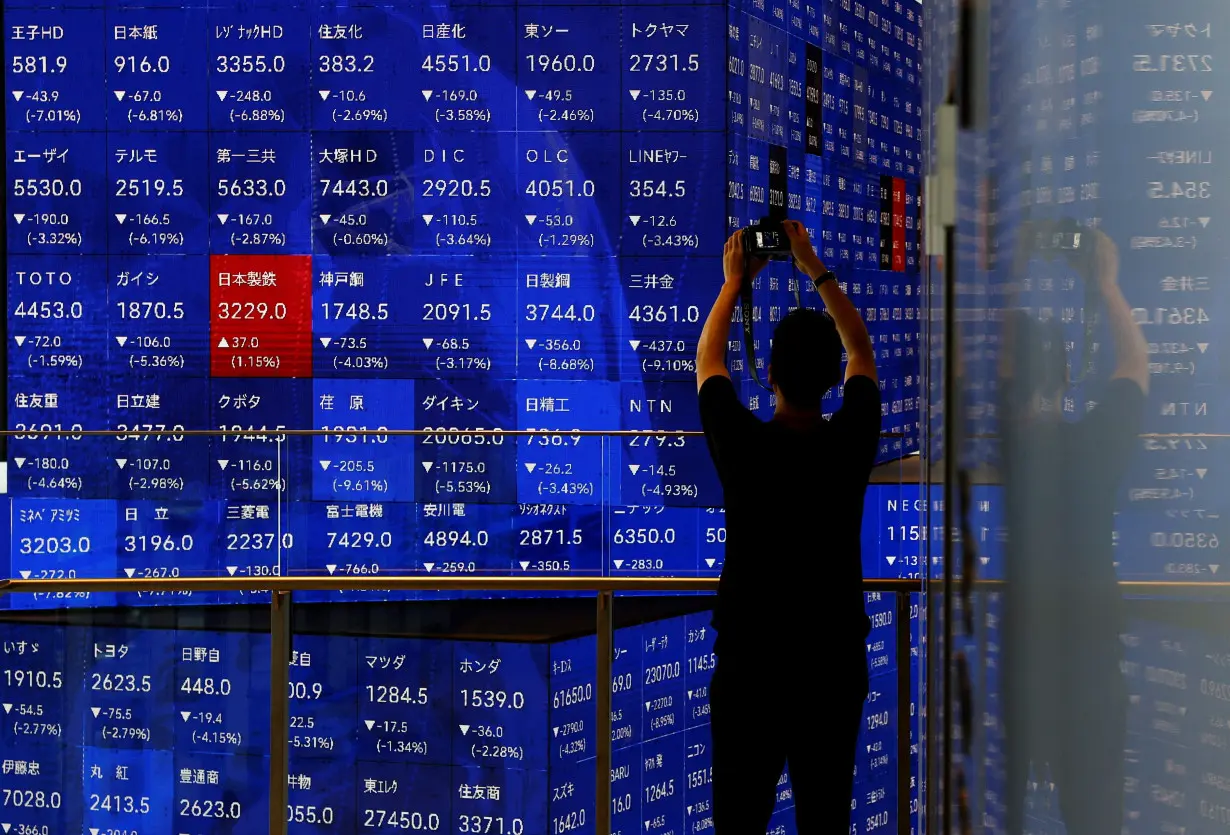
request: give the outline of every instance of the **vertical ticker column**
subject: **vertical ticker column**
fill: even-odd
[[[116,465],[105,458],[111,444],[101,439],[37,433],[105,427],[106,397],[102,383],[107,378],[106,201],[103,76],[99,71],[105,55],[102,14],[97,9],[55,14],[29,6],[5,9],[6,305],[5,349],[8,365],[4,389],[7,430],[27,431],[4,444],[2,489],[13,497],[11,541],[2,558],[7,577],[114,576],[114,509],[110,502]],[[38,757],[49,774],[60,766],[47,757]],[[10,605],[39,605],[30,595]],[[55,542],[55,554],[47,554],[46,542]],[[78,606],[89,598],[63,602]]]
[[[286,502],[307,493],[309,439],[276,434],[276,429],[310,427],[311,367],[311,150],[309,128],[310,61],[308,16],[269,4],[266,8],[218,7],[207,9],[204,75],[208,133],[202,156],[208,175],[210,256],[206,278],[209,313],[209,410],[212,427],[234,433],[214,440],[208,467],[211,498],[218,503],[216,570],[232,577],[284,573],[308,541]]]
[[[519,5],[515,24],[517,97],[516,192],[525,207],[519,225],[515,279],[517,329],[515,401],[517,428],[602,430],[618,425],[618,383],[626,360],[636,358],[624,340],[625,307],[620,290],[619,231],[623,223],[619,164],[621,116],[625,103],[653,93],[627,90],[621,82],[619,7]],[[511,566],[514,572],[600,573],[602,569],[602,508],[608,492],[607,440],[599,437],[544,436],[519,439],[516,452],[517,503]]]
[[[413,418],[416,426],[458,430],[511,428],[516,422],[513,387],[517,357],[526,346],[518,343],[516,255],[521,237],[547,228],[537,226],[536,209],[526,207],[517,191],[517,116],[525,99],[516,86],[516,9],[510,6],[484,8],[425,8],[411,33],[405,63],[418,97],[412,169],[416,273],[452,274],[462,281],[434,288],[415,301],[412,317],[425,340],[416,346],[431,363],[415,371]],[[416,440],[415,496],[420,537],[417,567],[428,572],[457,573],[508,571],[512,522],[507,506],[516,501],[516,444],[512,439],[446,433]]]
[[[727,12],[723,6],[695,5],[627,6],[622,11],[621,81],[622,92],[620,286],[626,309],[619,349],[627,359],[618,394],[621,429],[642,431],[645,435],[621,438],[609,455],[610,503],[605,541],[609,570],[615,574],[693,574],[701,569],[697,536],[701,507],[721,501],[710,494],[709,465],[703,440],[654,434],[696,427],[694,404],[696,339],[720,277],[719,253],[726,224],[724,203],[714,197],[725,192],[726,125],[731,107],[711,92],[723,89]]]
[[[109,377],[101,387],[112,425],[119,431],[104,461],[116,472],[112,497],[120,500],[110,534],[117,539],[115,575],[127,577],[188,576],[214,572],[208,521],[217,518],[205,503],[211,440],[181,432],[208,429],[208,314],[209,190],[205,132],[207,127],[206,16],[203,11],[157,8],[140,3],[104,15],[105,60],[100,67],[105,86],[106,134],[97,137],[105,155],[106,202],[98,208],[106,234]]]
[[[419,38],[424,24],[416,4],[400,13],[386,7],[342,7],[322,3],[309,7],[307,35],[309,162],[307,202],[311,237],[311,304],[312,381],[305,384],[306,424],[326,433],[310,439],[303,480],[309,491],[291,509],[308,538],[304,550],[295,556],[294,570],[349,576],[402,571],[416,567],[419,551],[413,531],[416,469],[413,439],[365,432],[415,427],[413,376],[424,366],[448,356],[444,334],[430,329],[416,302],[432,303],[441,286],[450,287],[465,280],[450,270],[415,264],[410,253],[436,244],[416,238],[426,223],[415,215],[414,163],[422,145],[417,135],[431,89],[419,92],[416,62],[407,47]]]

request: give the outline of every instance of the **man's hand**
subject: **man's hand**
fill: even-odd
[[[726,284],[738,287],[742,285],[746,268],[748,281],[755,277],[767,263],[767,259],[757,258],[750,258],[745,261],[743,245],[743,236],[744,230],[740,229],[728,238],[724,248],[723,263]]]
[[[813,280],[823,275],[825,270],[824,263],[816,253],[816,248],[811,245],[811,239],[803,225],[796,220],[789,220],[781,222],[786,231],[786,236],[790,241],[790,252],[794,257],[794,262],[800,272]]]
[[[790,249],[791,255],[795,256],[795,263],[801,273],[814,280],[824,274],[825,269],[824,264],[815,253],[815,249],[812,245],[812,240],[803,225],[796,220],[781,221],[786,231],[786,236],[790,241]]]

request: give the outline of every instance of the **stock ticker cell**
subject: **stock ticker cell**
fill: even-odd
[[[416,471],[416,499],[422,502],[470,502],[511,504],[516,502],[516,439],[499,435],[465,435],[457,432],[477,429],[498,430],[515,424],[514,394],[505,386],[477,382],[419,381],[415,386],[415,426],[439,433],[418,438],[418,467]]]
[[[683,619],[678,618],[644,625],[641,636],[643,681],[642,741],[646,743],[670,737],[682,743],[681,733],[688,725],[687,677],[691,667],[688,656],[687,629]]]
[[[221,830],[240,835],[257,835],[268,830],[268,761],[263,756],[177,753],[174,758],[173,813],[175,827],[204,832]]]
[[[547,701],[549,652],[544,644],[456,642],[451,644],[453,652],[453,692],[451,732],[452,746],[451,762],[461,766],[496,768],[507,771],[546,772],[550,758],[549,746],[554,738],[547,735],[549,709]]]
[[[411,179],[415,170],[416,135],[409,132],[363,132],[349,131],[317,132],[312,135],[311,221],[314,232],[313,250],[331,255],[365,255],[408,254],[416,243],[437,247],[450,242],[446,240],[416,241],[412,213],[416,201]],[[429,161],[436,158],[434,149],[417,149]],[[432,215],[423,215],[423,223],[430,226]],[[429,190],[425,181],[423,191]]]
[[[39,778],[44,788],[56,782],[63,784],[58,773],[61,763],[68,759],[63,751],[82,736],[82,717],[74,709],[77,697],[73,691],[81,684],[69,671],[80,668],[82,661],[77,645],[69,640],[66,630],[49,625],[5,624],[0,629],[0,648],[6,665],[0,673],[0,697],[3,701],[5,721],[0,727],[0,737],[7,751],[26,751],[42,768],[22,776],[16,769],[4,769],[0,776],[5,789],[33,790],[30,785],[15,786],[10,780],[24,776]],[[42,811],[58,809],[60,804],[25,804]],[[0,804],[0,814],[13,815],[15,803]],[[68,804],[77,800],[69,797]]]
[[[108,352],[107,331],[111,309],[107,302],[107,259],[100,257],[77,257],[55,258],[36,255],[9,257],[7,278],[9,315],[8,367],[10,375],[23,373],[40,374],[59,371],[102,375],[107,369]]]
[[[115,502],[102,500],[70,501],[49,499],[29,500],[13,499],[13,516],[10,545],[11,576],[22,579],[71,579],[79,577],[116,577],[117,573]],[[15,606],[40,607],[35,595],[14,597],[11,601]],[[80,597],[63,592],[64,605],[89,600],[89,596]],[[95,599],[96,605],[104,605],[102,601]],[[94,595],[109,599],[111,595]]]
[[[208,123],[211,130],[222,131],[248,129],[267,133],[275,131],[303,131],[309,129],[313,95],[308,80],[321,65],[306,47],[288,51],[286,44],[308,44],[312,36],[308,13],[287,13],[287,9],[242,7],[222,8],[211,3],[207,11],[206,60],[210,69]],[[249,53],[248,47],[256,47],[257,54]]]
[[[99,378],[92,375],[44,374],[39,376],[16,375],[9,379],[9,429],[16,432],[8,445],[12,464],[9,476],[9,491],[16,496],[34,496],[90,498],[110,498],[115,488],[114,437],[75,434],[87,428],[92,428],[111,416],[108,397]]]
[[[174,657],[173,631],[105,627],[87,628],[76,631],[82,653],[84,686],[74,692],[73,712],[84,722],[82,744],[95,750],[94,756],[106,755],[108,747],[116,754],[128,754],[130,758],[156,752],[170,752],[174,739],[175,716],[172,707],[177,694],[169,660]],[[163,779],[159,773],[151,773],[145,779]],[[113,768],[106,770],[108,777],[116,773]],[[142,768],[133,768],[134,774],[141,773]]]
[[[405,404],[414,400],[415,386],[412,380],[352,380],[318,379],[313,382],[314,426],[334,426],[333,434],[312,436],[312,497],[318,500],[372,501],[397,502],[414,500],[417,469],[415,465],[415,438],[408,436],[354,434],[361,429],[413,430]],[[422,466],[427,476],[435,475],[447,479],[469,475],[474,468],[462,467],[455,473],[446,465],[436,469],[436,462],[425,461]]]
[[[237,500],[259,496],[266,499],[280,495],[293,501],[310,497],[311,481],[307,479],[311,442],[308,437],[278,434],[282,428],[310,426],[313,415],[311,380],[252,378],[215,378],[210,381],[210,425],[227,434],[211,436],[210,492],[217,498]],[[326,425],[319,427],[349,440],[349,427]]]
[[[268,636],[257,633],[196,631],[182,629],[175,632],[173,646],[174,706],[174,745],[177,753],[211,754],[260,757],[268,755],[269,703],[267,696],[270,660]],[[264,691],[267,698],[258,697]]]
[[[116,556],[114,576],[143,579],[172,578],[180,576],[219,576],[223,571],[223,562],[215,539],[223,522],[225,511],[221,502],[120,501],[113,524]],[[107,576],[101,573],[102,566],[81,567],[78,576]],[[151,601],[177,599],[174,594],[148,592]],[[127,603],[130,595],[122,595],[121,604]],[[97,535],[108,536],[104,527]],[[191,591],[183,597],[191,598]]]
[[[571,573],[582,576],[599,576],[602,572],[601,548],[604,514],[597,506],[582,507],[554,504],[520,503],[517,507],[517,514],[513,519],[513,533],[516,538],[513,549],[515,565],[511,567],[513,571],[559,574]]]
[[[645,433],[621,438],[620,501],[627,505],[652,504],[698,506],[719,506],[722,499],[714,493],[720,488],[709,480],[701,480],[708,454],[703,438],[653,433],[671,433],[693,429],[695,421],[693,416],[695,383],[647,382],[641,384],[625,383],[621,385],[621,403],[626,403],[620,429]]]
[[[330,827],[336,827],[341,831],[353,831],[358,825],[358,792],[355,785],[355,765],[353,761],[339,758],[323,758],[301,759],[292,748],[288,779],[287,818],[289,835],[304,835]]]
[[[82,751],[78,748],[27,748],[12,760],[13,767],[0,774],[0,811],[11,830],[39,832],[73,831],[73,826],[80,827],[84,797],[79,787],[82,767]]]
[[[621,255],[627,257],[674,257],[718,252],[724,226],[722,202],[709,196],[721,193],[724,170],[714,162],[724,156],[725,134],[718,132],[688,134],[647,130],[622,136],[624,194],[621,215]]]
[[[203,255],[178,255],[132,256],[106,258],[102,286],[104,295],[97,298],[97,307],[106,310],[106,332],[98,335],[97,345],[105,352],[107,368],[110,374],[155,375],[160,378],[192,379],[208,376],[210,348],[209,258]],[[84,273],[80,281],[71,261],[69,268],[55,281],[84,289],[93,287],[93,264],[82,262]],[[76,334],[76,328],[66,330],[66,337]],[[87,331],[92,342],[95,335]]]
[[[602,487],[606,480],[614,438],[557,434],[542,434],[519,438],[506,454],[517,459],[518,500],[525,503],[548,502],[567,504],[595,505],[601,503]],[[600,382],[522,380],[516,386],[519,429],[601,431],[619,423],[619,384]]]
[[[90,134],[67,133],[9,134],[6,140],[8,148],[7,167],[9,186],[7,206],[12,221],[8,226],[8,252],[13,253],[37,253],[45,255],[105,254],[107,250],[107,219],[99,208],[106,205],[108,198],[106,145]]]
[[[21,9],[12,4],[6,11],[11,64],[6,62],[5,78],[10,100],[6,100],[6,126],[8,131],[38,131],[49,125],[96,131],[104,128],[106,107],[105,74],[96,70],[106,61],[103,33],[105,27],[101,8],[60,9],[55,13],[55,22],[49,22],[47,12]]]
[[[108,179],[115,184],[106,198],[108,251],[113,254],[202,254],[209,251],[207,212],[211,197],[207,194],[206,170],[198,165],[186,166],[183,161],[204,159],[206,151],[206,139],[203,133],[163,132],[151,136],[111,133],[108,138],[107,157]]]
[[[469,766],[459,766],[451,769],[452,820],[456,831],[466,833],[491,832],[501,831],[507,833],[549,831],[545,799],[548,788],[548,773],[544,770],[538,770]]]
[[[867,638],[867,660],[869,674],[874,677],[896,672],[897,646],[895,622],[898,616],[895,595],[876,592],[865,594],[867,615],[871,620],[871,631]]]
[[[514,271],[498,259],[483,258],[441,258],[424,261],[413,259],[406,263],[408,282],[396,281],[402,290],[392,300],[405,311],[410,339],[409,376],[426,377],[514,379],[521,352],[517,337],[526,321],[537,321],[535,313],[545,319],[548,314],[526,302],[523,316],[519,322],[519,288]]]
[[[550,734],[547,740],[547,759],[551,772],[568,772],[595,754],[596,737],[593,722],[596,642],[591,636],[553,643],[550,648],[548,719]],[[630,709],[637,705],[639,693],[639,667],[628,663],[630,658],[639,658],[639,643],[628,635],[636,629],[616,629],[612,676],[612,747],[616,750],[635,744],[640,735],[640,712]]]
[[[525,196],[525,211],[516,215],[512,209],[518,205],[518,137],[512,133],[475,133],[423,134],[416,138],[411,182],[419,182],[418,190],[412,194],[414,217],[411,222],[413,251],[422,252],[434,249],[449,255],[488,255],[507,258],[517,252],[522,228],[536,225],[539,208],[549,211],[559,203],[547,205],[530,194]],[[569,180],[578,195],[588,190],[583,181]],[[590,230],[597,228],[591,214],[586,221]],[[531,182],[526,187],[532,191],[537,190],[537,184]],[[549,245],[566,242],[562,238],[557,242],[551,239]],[[552,184],[545,184],[544,189],[551,191]],[[547,221],[541,229],[549,228]]]
[[[509,341],[516,353],[517,380],[574,380],[584,377],[596,388],[623,375],[630,355],[620,338],[638,314],[628,303],[626,289],[621,299],[621,278],[632,284],[644,276],[639,273],[629,274],[628,259],[584,259],[561,257],[527,257],[518,260],[516,279],[518,339]]]
[[[208,150],[200,155],[187,155],[175,160],[176,166],[187,167],[187,160],[208,159],[208,185],[198,192],[203,195],[202,206],[208,206],[208,251],[212,253],[293,254],[311,252],[312,207],[315,201],[324,211],[329,208],[326,194],[313,194],[313,182],[303,175],[303,161],[313,157],[312,136],[305,133],[277,133],[269,131],[258,134],[220,131],[208,134]],[[174,188],[179,180],[164,180]],[[325,134],[322,139],[332,139],[332,134]],[[218,91],[237,96],[242,94]]]
[[[693,133],[721,130],[725,120],[725,105],[710,91],[723,89],[725,36],[727,20],[726,9],[719,6],[681,6],[642,9],[629,6],[622,13],[622,40],[625,45],[622,83],[627,91],[623,101],[622,130],[627,131],[672,131]]]
[[[114,447],[115,486],[112,497],[121,500],[168,500],[184,502],[201,502],[210,497],[208,488],[213,444],[208,436],[178,434],[162,435],[147,434],[146,424],[122,424],[137,430],[121,436]],[[146,383],[144,396],[166,397],[168,402],[183,403],[182,411],[168,409],[169,414],[158,414],[158,418],[180,419],[194,408],[188,400],[176,400],[179,394],[194,394],[193,386],[179,383],[174,393],[149,393],[150,384]],[[158,423],[159,426],[199,429],[204,421],[198,418],[196,423],[189,419],[181,423]],[[134,395],[121,395],[129,399]]]
[[[331,501],[327,502],[299,502],[291,506],[290,512],[298,518],[297,526],[305,532],[306,542],[296,546],[291,564],[292,571],[343,577],[366,576],[384,573],[403,573],[419,569],[420,541],[423,534],[417,526],[417,510],[414,504],[391,502]]]
[[[308,98],[314,131],[406,131],[426,128],[433,124],[426,116],[423,95],[409,95],[410,91],[432,86],[416,76],[430,71],[418,67],[438,68],[437,77],[450,78],[459,73],[463,60],[468,67],[479,59],[466,48],[452,49],[454,42],[449,42],[449,53],[438,57],[418,54],[421,49],[434,45],[420,38],[420,31],[428,25],[421,6],[413,4],[398,9],[340,4],[313,5],[307,12],[311,36],[309,62],[311,69]]]
[[[357,741],[358,759],[362,762],[380,763],[399,762],[421,764],[448,765],[452,754],[451,740],[455,729],[452,722],[453,676],[451,648],[444,642],[377,638],[366,638],[358,640],[358,716]]]
[[[192,9],[108,9],[106,24],[102,29],[105,37],[107,124],[108,131],[124,132],[203,131],[207,128],[209,100],[208,74],[200,70],[206,65],[208,20],[204,10]]]
[[[517,124],[517,109],[527,100],[517,92],[525,68],[517,63],[518,10],[512,6],[456,7],[434,6],[425,8],[407,43],[411,50],[406,60],[413,90],[420,90],[425,105],[416,108],[414,125],[420,130],[445,132],[452,131],[495,132]],[[393,41],[398,49],[404,48],[401,42]]]
[[[310,256],[251,255],[245,256],[215,255],[210,258],[211,346],[211,374],[216,377],[310,377],[312,368],[312,269]]]
[[[539,252],[545,255],[580,255],[605,258],[619,255],[617,219],[620,209],[619,171],[609,163],[611,148],[621,143],[623,135],[618,133],[587,133],[575,130],[568,133],[528,133],[519,135],[515,151],[516,196],[508,195],[502,202],[523,208],[516,220],[518,251],[527,255]]]
[[[516,74],[521,95],[517,103],[517,130],[528,132],[559,130],[619,131],[626,93],[620,82],[622,60],[620,30],[611,23],[621,14],[612,8],[584,7],[565,8],[559,3],[553,9],[546,3],[521,6],[517,9],[516,36]]]

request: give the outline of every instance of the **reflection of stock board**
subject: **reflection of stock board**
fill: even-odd
[[[1223,831],[1230,807],[1224,800],[1228,778],[1226,752],[1230,722],[1230,650],[1225,639],[1224,617],[1218,613],[1219,605],[1172,604],[1138,601],[1127,609],[1132,615],[1121,638],[1128,699],[1125,752],[1124,831],[1133,835],[1161,832],[1211,833]],[[987,612],[986,679],[987,715],[985,761],[986,811],[991,818],[1002,823],[1005,811],[1002,706],[998,676],[999,633],[996,618],[1002,606],[994,594],[989,601],[980,601],[980,611]],[[1063,787],[1055,784],[1047,763],[1034,763],[1027,788],[1026,832],[1064,832],[1061,808]]]
[[[1005,248],[1016,246],[1020,220],[1070,218],[1103,228],[1119,247],[1120,284],[1150,347],[1151,390],[1141,431],[1121,485],[1114,530],[1116,562],[1122,579],[1221,580],[1225,481],[1224,338],[1226,303],[1220,298],[1225,239],[1214,165],[1224,137],[1225,53],[1219,46],[1225,6],[1208,0],[1180,0],[1164,7],[1133,0],[1123,3],[1080,0],[1064,4],[994,4],[992,106],[997,110],[986,137],[967,137],[961,151],[969,170],[991,170],[992,186],[963,176],[961,269],[972,277],[979,268],[1006,284],[1010,278]],[[1129,695],[1124,832],[1212,833],[1225,830],[1226,814],[1224,640],[1219,605],[1131,601],[1122,648]],[[1063,324],[1073,376],[1081,376],[1087,346],[1093,370],[1062,405],[1072,419],[1097,398],[1114,361],[1105,322],[1088,331],[1084,282],[1059,259],[1035,258],[1022,280],[1022,300],[983,285],[959,299],[971,421],[976,433],[997,433],[997,307],[1024,305]],[[969,655],[986,721],[964,767],[973,778],[972,805],[987,816],[989,830],[1002,828],[1004,811],[998,604],[979,597],[978,634],[958,647]],[[1064,833],[1060,809],[1065,787],[1053,784],[1047,763],[1035,762],[1028,786],[1026,832]],[[998,225],[988,237],[974,224],[984,206]],[[987,240],[1000,242],[999,253],[987,253]],[[993,553],[985,574],[998,577]]]
[[[757,3],[745,11],[710,5],[317,5],[41,8],[34,0],[7,4],[8,428],[7,488],[12,502],[11,577],[443,573],[717,574],[725,532],[711,509],[721,498],[700,438],[467,437],[465,429],[696,430],[694,362],[697,335],[721,279],[720,249],[728,227],[783,210],[802,219],[866,317],[877,344],[885,398],[885,460],[915,449],[919,141],[919,13],[914,3]],[[770,328],[789,303],[791,275],[773,266],[757,287],[757,362],[766,361]],[[46,439],[35,432],[84,428],[116,435]],[[250,433],[220,439],[174,433],[218,428]],[[413,439],[379,431],[439,427],[439,434]],[[281,428],[327,430],[321,437],[278,436]],[[745,379],[743,346],[731,358]]]
[[[1007,247],[1021,220],[1070,218],[1102,228],[1117,245],[1121,267],[1118,281],[1149,346],[1151,392],[1140,430],[1144,433],[1123,478],[1116,525],[1116,556],[1122,577],[1136,579],[1218,580],[1226,534],[1226,430],[1224,318],[1229,310],[1220,273],[1227,253],[1213,153],[1228,128],[1224,108],[1226,62],[1215,27],[1225,9],[1210,0],[1179,0],[1160,19],[1155,5],[1134,0],[1124,5],[1084,1],[1045,11],[1005,8],[997,52],[1003,79],[1029,77],[1029,83],[1005,82],[998,98],[1003,114],[987,145],[997,184],[998,239]],[[1095,297],[1091,307],[1084,280],[1062,259],[1037,257],[1021,278],[1022,298],[1000,297],[1008,307],[1020,303],[1063,324],[1072,376],[1080,380],[1062,404],[1073,420],[1098,396],[1114,364],[1111,333]],[[971,334],[987,335],[978,345],[995,345],[994,324],[986,317],[967,316]],[[982,402],[976,431],[995,433],[995,403]],[[994,352],[984,351],[973,378],[988,381],[996,376]],[[979,265],[979,235],[967,235],[963,255],[968,269]],[[983,198],[969,179],[963,201],[972,211]],[[1000,253],[999,277],[1007,282],[1009,259]],[[986,384],[970,396],[990,398],[997,387]],[[962,305],[985,306],[995,297],[962,300]]]

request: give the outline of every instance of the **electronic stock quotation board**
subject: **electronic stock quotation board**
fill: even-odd
[[[916,449],[920,8],[910,3],[557,5],[291,4],[179,7],[133,4],[10,4],[5,7],[9,416],[10,577],[428,573],[717,574],[723,552],[719,503],[703,443],[652,434],[697,427],[692,359],[701,324],[721,279],[719,253],[726,233],[764,215],[800,217],[870,323],[885,386],[884,461]],[[592,832],[593,639],[545,646],[298,635],[292,672],[291,831]],[[15,832],[257,833],[266,827],[268,637],[244,632],[6,625],[0,825]],[[712,631],[703,615],[623,630],[617,638],[613,802],[617,832],[692,832],[711,827],[707,714]],[[895,819],[895,654],[892,601],[871,599],[873,695],[857,767],[852,825],[887,830]],[[772,410],[745,365],[764,362],[769,328],[793,301],[792,273],[772,265],[756,287],[756,350],[747,353],[736,322],[733,369],[755,410]],[[230,597],[125,595],[6,599],[21,608],[219,602]],[[463,437],[474,429],[647,429],[646,439]],[[790,828],[790,781],[783,776],[774,831]],[[439,428],[426,438],[358,434],[358,430]],[[917,560],[888,553],[887,572],[916,571]],[[100,428],[115,434],[48,438],[44,432]],[[234,429],[227,439],[175,434],[188,429]],[[326,429],[316,438],[278,434],[286,428]]]
[[[866,317],[877,344],[885,397],[883,460],[916,449],[920,13],[906,2],[574,5],[268,3],[257,7],[15,2],[6,5],[8,393],[7,487],[11,509],[10,577],[444,573],[717,575],[722,555],[721,498],[703,440],[652,434],[699,428],[693,375],[696,339],[721,281],[720,252],[726,233],[762,216],[800,217]],[[773,405],[747,372],[749,359],[763,371],[771,328],[794,300],[790,266],[774,264],[758,278],[752,352],[734,324],[732,362],[753,408],[767,416]],[[462,436],[468,429],[645,430],[645,438]],[[411,428],[440,430],[418,438],[377,433]],[[232,430],[227,438],[176,434],[183,430]],[[314,437],[278,435],[285,428],[324,430]],[[116,434],[47,437],[84,428]],[[100,596],[55,604],[106,604]]]

